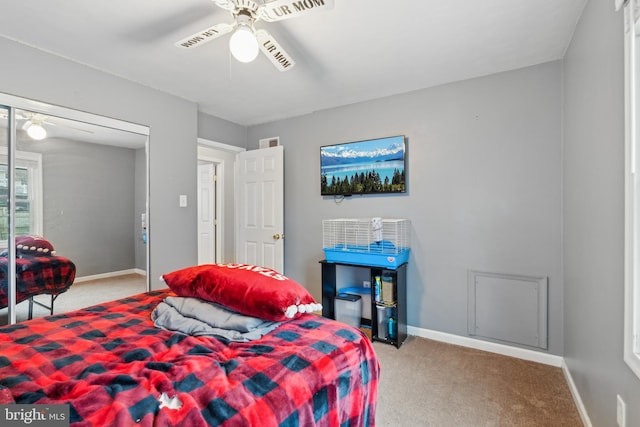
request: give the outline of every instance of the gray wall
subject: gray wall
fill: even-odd
[[[161,92],[20,44],[0,38],[0,49],[3,59],[0,69],[0,92],[32,99],[149,126],[150,130],[149,156],[150,166],[150,229],[149,242],[151,246],[150,273],[153,288],[166,287],[159,279],[162,273],[197,263],[196,226],[194,219],[196,214],[196,148],[198,117],[196,104]],[[191,202],[187,208],[179,208],[178,199],[180,194],[186,194]]]
[[[413,326],[467,336],[467,269],[504,273],[549,277],[549,353],[563,354],[561,244],[561,61],[315,113],[292,119],[251,127],[248,134],[248,147],[257,148],[259,138],[278,136],[285,149],[285,273],[308,287],[317,299],[321,296],[321,278],[319,260],[323,259],[321,220],[329,218],[374,216],[408,218],[412,221],[412,250],[408,270],[408,323]],[[408,194],[392,196],[355,196],[338,203],[320,196],[319,150],[322,145],[405,133],[408,139]]]
[[[43,235],[52,241],[59,255],[69,257],[76,265],[78,277],[124,270],[134,268],[134,246],[131,238],[134,231],[134,207],[135,151],[130,149],[51,138],[44,144],[31,144],[29,151],[41,152],[43,165]]]
[[[43,236],[52,242],[58,254],[70,258],[76,264],[78,277],[131,269],[135,267],[134,248],[134,205],[140,202],[144,207],[144,193],[141,201],[136,199],[135,189],[144,185],[144,161],[141,166],[135,163],[136,150],[119,147],[95,144],[58,138],[48,138],[44,141],[33,141],[19,131],[17,150],[42,154],[43,208]],[[6,138],[1,134],[0,139],[6,147]],[[142,166],[142,171],[136,170]]]
[[[640,381],[623,361],[624,271],[624,94],[623,18],[621,12],[614,12],[612,1],[592,1],[587,5],[564,60],[564,106],[563,191],[565,322],[565,359],[594,426],[616,426],[616,394],[620,394],[626,402],[628,426],[640,426]]]
[[[212,141],[242,148],[246,148],[246,139],[247,129],[243,126],[212,116],[202,113],[198,113],[198,137]]]

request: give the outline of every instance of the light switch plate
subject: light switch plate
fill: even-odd
[[[179,198],[179,206],[182,207],[187,207],[187,195],[180,195]]]

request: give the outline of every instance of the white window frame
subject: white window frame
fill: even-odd
[[[638,9],[640,5],[640,0],[617,0],[615,4],[619,7],[625,4],[624,34],[625,44],[625,261],[624,328],[624,360],[634,373],[640,378],[640,181],[639,177],[640,165],[640,145],[638,139],[638,126],[640,125],[638,105],[640,101],[640,68],[637,63],[640,58],[640,13]]]
[[[28,190],[30,206],[30,234],[43,235],[43,199],[42,166],[42,154],[34,152],[15,151],[15,168],[22,168],[27,169],[29,186]],[[8,164],[8,156],[3,153],[0,157],[0,164]],[[0,240],[0,248],[7,248],[7,240]]]

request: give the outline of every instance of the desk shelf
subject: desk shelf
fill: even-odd
[[[335,262],[322,261],[320,261],[322,268],[322,294],[323,316],[328,318],[335,319],[334,306],[334,299],[341,289],[353,287],[353,282],[345,282],[343,276],[350,277],[366,277],[371,285],[370,291],[371,319],[363,318],[362,325],[371,325],[371,340],[395,345],[398,349],[407,338],[406,301],[406,271],[407,263],[402,264],[395,268],[390,268]],[[380,302],[376,302],[375,283],[375,277],[389,277],[392,281],[394,299],[393,303],[385,303],[384,305],[396,321],[396,334],[395,338],[390,338],[387,331],[387,321],[378,322],[379,312],[378,307],[383,306]]]

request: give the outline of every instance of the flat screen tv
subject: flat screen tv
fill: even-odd
[[[341,195],[345,196],[369,194],[394,193],[404,193],[406,186],[405,175],[406,165],[405,136],[396,136],[322,146],[320,150],[321,190],[321,196]]]

